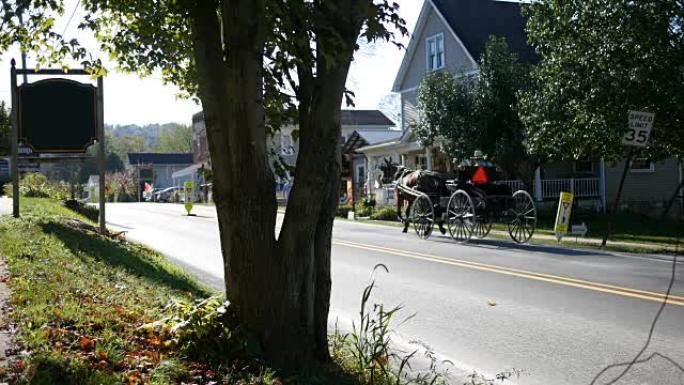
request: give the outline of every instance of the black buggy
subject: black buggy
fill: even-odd
[[[498,174],[497,168],[485,162],[475,162],[469,165],[461,166],[457,175],[448,175],[425,171],[420,171],[419,179],[423,179],[415,186],[407,188],[400,177],[396,183],[396,187],[402,194],[406,194],[412,202],[406,220],[412,222],[417,235],[426,240],[432,233],[435,224],[442,225],[446,224],[451,238],[459,242],[468,242],[472,236],[483,238],[488,236],[494,222],[507,224],[509,235],[516,243],[524,243],[530,240],[535,231],[537,220],[537,212],[534,201],[529,193],[523,190],[513,192],[509,186],[496,181]]]

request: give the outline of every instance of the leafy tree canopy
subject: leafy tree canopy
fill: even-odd
[[[529,40],[543,59],[533,76],[537,87],[523,94],[520,105],[521,116],[526,125],[527,143],[531,151],[557,158],[577,158],[583,156],[603,156],[609,159],[622,158],[624,150],[619,142],[627,126],[627,110],[644,110],[656,113],[651,145],[643,154],[656,158],[684,152],[684,146],[684,71],[684,2],[680,0],[655,0],[649,1],[607,0],[574,1],[544,0],[531,3],[525,11],[529,18],[527,27]]]
[[[10,153],[11,149],[11,140],[10,142],[11,132],[10,111],[7,107],[4,101],[0,101],[0,156],[7,155]]]
[[[193,134],[192,127],[188,125],[172,124],[172,125],[162,130],[159,137],[156,142],[154,148],[156,152],[169,153],[192,153],[192,144]]]
[[[529,172],[528,167],[521,168],[528,158],[523,143],[523,127],[515,108],[517,101],[516,92],[528,89],[530,65],[520,61],[515,53],[511,52],[504,38],[491,37],[482,56],[478,75],[463,75],[456,77],[447,72],[438,72],[427,75],[421,83],[418,94],[418,105],[422,115],[422,120],[414,129],[421,142],[427,145],[439,143],[447,154],[457,161],[470,157],[475,150],[481,150],[491,157],[511,174],[523,177]]]
[[[266,357],[283,366],[297,366],[329,360],[327,327],[330,292],[330,253],[333,221],[339,196],[340,168],[340,111],[343,98],[353,96],[345,88],[347,76],[359,39],[394,41],[394,30],[406,35],[405,23],[398,15],[398,5],[385,0],[98,0],[81,0],[88,14],[79,27],[94,31],[103,48],[122,69],[146,75],[158,70],[165,81],[178,85],[187,95],[199,98],[203,107],[212,163],[214,199],[216,203],[224,261],[226,292],[239,321],[247,326]],[[269,164],[266,145],[267,134],[292,121],[298,123],[300,147],[297,163],[297,175],[279,235],[275,239],[276,209],[273,172]]]

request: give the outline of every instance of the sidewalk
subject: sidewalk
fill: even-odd
[[[11,215],[12,213],[12,199],[8,198],[4,196],[0,196],[0,215]]]

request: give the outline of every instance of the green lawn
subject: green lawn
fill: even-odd
[[[273,372],[249,365],[213,371],[203,363],[193,361],[165,341],[162,336],[140,326],[173,314],[173,309],[167,306],[171,301],[192,301],[216,294],[200,285],[185,273],[169,263],[160,255],[141,246],[107,238],[83,229],[84,224],[92,224],[85,218],[50,200],[22,198],[22,219],[0,218],[0,253],[6,261],[11,276],[9,283],[12,289],[10,321],[18,326],[16,336],[19,351],[28,351],[27,357],[19,357],[5,375],[18,384],[152,384],[225,382],[225,375],[248,383],[263,382],[264,374]]]
[[[630,244],[609,244],[608,249],[616,251],[641,252],[671,252],[681,237],[684,242],[684,223],[672,220],[663,220],[632,213],[619,213],[613,222],[611,241],[625,242]],[[601,239],[605,231],[607,220],[605,215],[593,212],[577,210],[573,215],[572,224],[586,223],[589,230],[587,236],[588,240],[581,237],[566,236],[563,241],[571,246],[589,247],[596,248],[596,244],[588,241],[592,239]],[[553,228],[555,220],[555,212],[545,211],[539,213],[539,217],[536,234],[554,236]],[[360,221],[395,226],[402,226],[397,220],[372,220],[365,218]],[[559,244],[554,240],[537,238],[533,238],[533,243],[555,245]],[[507,232],[507,224],[495,223],[492,229],[500,231]],[[491,233],[490,237],[494,238],[509,239],[508,235]],[[375,212],[378,212],[384,208],[376,208]],[[394,213],[386,217],[395,217]],[[340,215],[341,220],[346,218]]]

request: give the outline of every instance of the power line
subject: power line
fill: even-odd
[[[80,4],[80,1],[82,0],[78,0],[66,24],[62,33],[62,36],[64,36]]]

